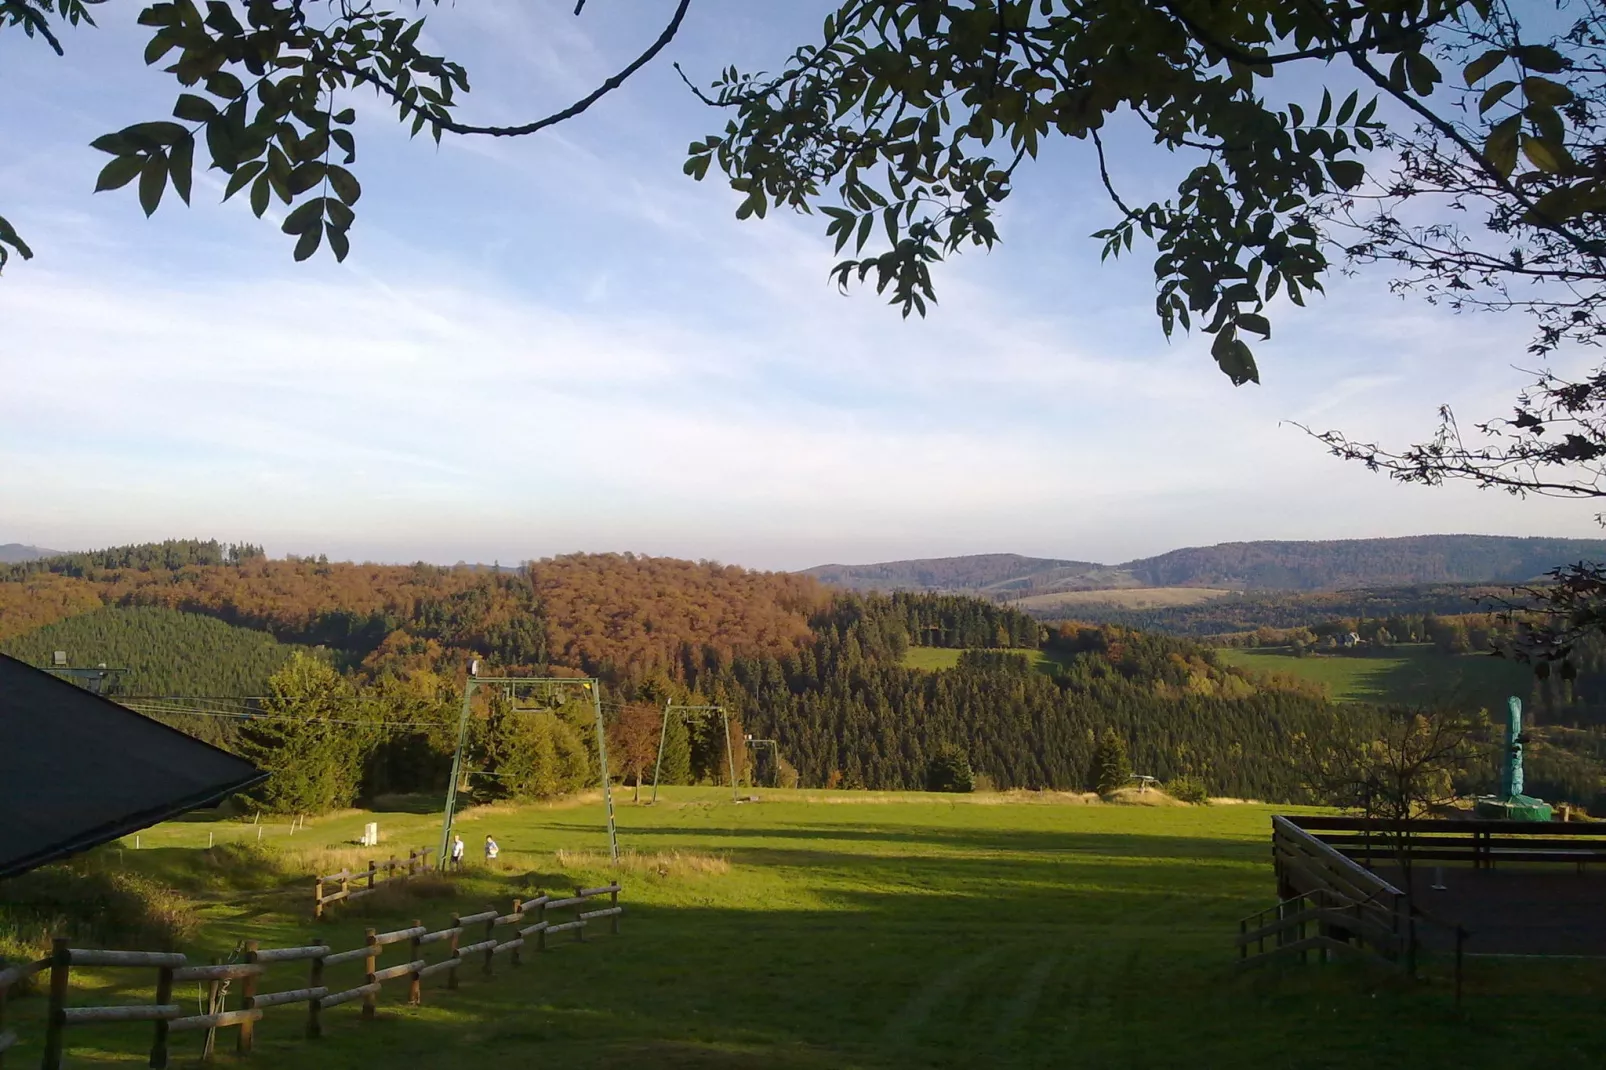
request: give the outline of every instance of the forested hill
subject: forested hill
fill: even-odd
[[[964,593],[1001,598],[1069,591],[1146,587],[1219,588],[1233,590],[1309,591],[1425,584],[1521,582],[1539,577],[1551,568],[1581,560],[1606,560],[1606,540],[1590,540],[1469,535],[1429,535],[1386,539],[1242,542],[1183,549],[1115,565],[1024,557],[1008,554],[889,562],[859,566],[825,565],[805,571],[825,583],[852,590],[910,590]]]
[[[7,564],[31,561],[54,556],[60,556],[60,552],[40,547],[16,543],[0,544],[0,564]]]
[[[1088,562],[1035,558],[1012,554],[983,554],[957,557],[898,561],[858,566],[833,564],[806,569],[804,573],[832,586],[848,590],[885,592],[906,591],[959,592],[981,594],[1005,594],[1083,586],[1106,587],[1111,567]]]
[[[1606,540],[1587,540],[1469,535],[1429,535],[1400,538],[1295,542],[1291,541],[1233,543],[1179,550],[1121,566],[1146,585],[1276,590],[1314,590],[1435,583],[1524,582],[1541,576],[1549,569],[1580,560],[1606,559]]]
[[[441,790],[455,734],[437,728],[453,723],[467,657],[486,658],[485,674],[588,674],[602,679],[608,719],[620,725],[630,709],[645,710],[653,750],[664,700],[722,704],[733,713],[735,731],[773,740],[803,785],[919,789],[941,749],[958,746],[997,787],[1086,789],[1096,742],[1112,731],[1125,740],[1139,772],[1163,778],[1191,776],[1215,793],[1295,800],[1302,790],[1292,748],[1335,715],[1308,685],[1258,680],[1185,641],[1110,629],[1044,626],[1007,606],[959,595],[835,595],[808,577],[633,555],[576,555],[531,563],[513,572],[280,560],[199,544],[88,555],[14,568],[0,577],[0,642],[36,660],[66,645],[75,664],[125,661],[156,678],[161,665],[215,662],[208,679],[171,672],[159,688],[217,689],[225,661],[237,667],[235,685],[247,689],[294,642],[320,648],[317,673],[293,656],[282,670],[294,678],[268,687],[281,709],[350,709],[357,727],[340,753],[364,756],[358,772],[339,781],[358,793]],[[706,725],[688,733],[684,777],[717,776],[723,748]],[[927,672],[904,664],[910,644],[971,648],[953,669]],[[488,764],[506,752],[495,708],[478,709],[474,761]],[[203,727],[221,741],[261,747],[250,727],[210,720]],[[541,731],[569,738],[559,722],[543,721]]]

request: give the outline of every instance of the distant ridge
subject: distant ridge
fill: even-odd
[[[0,544],[0,564],[13,564],[42,559],[61,555],[61,551],[17,543]]]
[[[996,554],[886,562],[854,566],[831,564],[804,570],[822,582],[858,591],[936,591],[1013,598],[1062,592],[1175,587],[1233,590],[1310,591],[1433,583],[1518,583],[1538,577],[1554,567],[1582,560],[1606,560],[1606,540],[1470,535],[1425,535],[1398,538],[1241,542],[1180,549],[1118,565]]]

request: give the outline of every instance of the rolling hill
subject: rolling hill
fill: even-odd
[[[41,547],[17,543],[0,544],[0,564],[12,564],[38,560],[58,556],[63,552]]]
[[[804,571],[822,582],[852,590],[923,591],[972,594],[999,599],[1031,599],[1063,592],[1130,591],[1148,588],[1186,588],[1231,591],[1316,591],[1420,584],[1524,582],[1541,576],[1549,569],[1578,560],[1606,558],[1606,540],[1592,540],[1471,535],[1426,535],[1400,538],[1311,541],[1258,541],[1185,548],[1116,565],[1000,554],[888,562],[855,566],[826,564]]]

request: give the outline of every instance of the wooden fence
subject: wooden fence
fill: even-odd
[[[1302,816],[1282,819],[1348,858],[1367,866],[1394,863],[1397,849],[1407,850],[1413,863],[1471,862],[1476,869],[1493,868],[1497,862],[1571,864],[1582,874],[1590,862],[1606,863],[1606,822],[1531,822],[1490,820],[1420,819],[1399,823],[1348,816]]]
[[[1414,947],[1413,921],[1406,897],[1400,890],[1284,817],[1273,817],[1273,854],[1279,901],[1275,906],[1241,920],[1236,944],[1243,962],[1268,954],[1365,950],[1389,963],[1397,961]]]
[[[3,1028],[6,992],[15,983],[48,969],[51,983],[42,1070],[60,1070],[66,1030],[75,1026],[107,1022],[153,1022],[155,1029],[148,1065],[156,1069],[167,1066],[171,1033],[238,1027],[237,1050],[248,1053],[254,1045],[255,1025],[269,1009],[305,1004],[305,1036],[321,1037],[323,1010],[361,999],[361,1018],[373,1019],[387,981],[408,981],[407,1003],[422,1003],[425,979],[445,973],[447,989],[457,989],[460,971],[478,960],[482,977],[493,977],[495,957],[505,955],[511,965],[519,965],[530,940],[535,951],[545,951],[553,934],[572,933],[574,942],[584,942],[586,928],[605,919],[615,935],[624,909],[619,903],[620,884],[576,889],[573,896],[556,898],[540,894],[529,900],[514,899],[507,914],[493,909],[467,916],[453,915],[449,926],[432,932],[421,923],[385,934],[369,928],[362,945],[338,952],[321,943],[301,947],[261,948],[256,941],[246,941],[243,962],[191,967],[184,954],[71,948],[66,938],[55,939],[51,957],[0,972],[0,1068],[18,1037]],[[68,1005],[73,967],[113,967],[157,970],[154,1003],[111,1006],[80,1007]],[[173,999],[174,984],[197,982],[217,984],[241,981],[241,1007],[229,1011],[214,997],[215,1014],[189,1015]],[[301,987],[261,991],[273,966],[289,963],[307,963],[307,977]],[[332,992],[324,977],[326,969],[357,960],[363,963],[362,983]],[[380,965],[387,948],[405,945],[406,961]],[[445,956],[431,963],[425,947],[444,943]]]
[[[314,904],[314,918],[323,918],[326,905],[341,901],[354,900],[373,893],[390,882],[409,879],[422,873],[432,872],[429,857],[434,849],[426,847],[410,850],[404,864],[393,855],[383,863],[372,860],[368,862],[366,870],[343,869],[337,873],[315,877]],[[329,891],[327,886],[338,881],[338,891]]]

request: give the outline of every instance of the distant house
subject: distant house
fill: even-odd
[[[8,656],[0,655],[0,878],[16,875],[195,809],[210,806],[265,779],[266,775],[244,760]]]
[[[1361,645],[1362,640],[1358,634],[1352,631],[1344,635],[1341,640],[1342,646],[1346,648],[1353,648]]]

